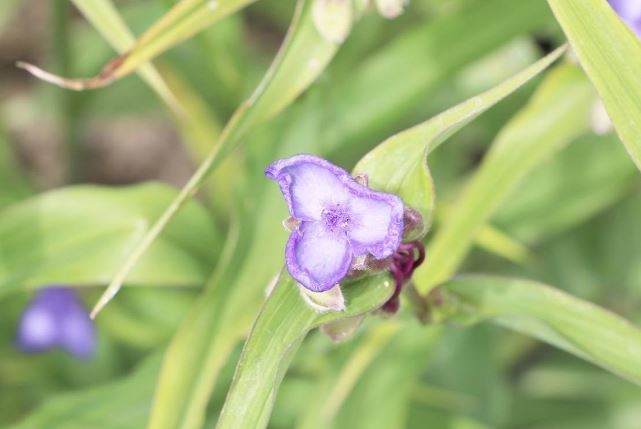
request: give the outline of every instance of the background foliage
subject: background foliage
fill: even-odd
[[[638,174],[641,120],[640,42],[603,0],[413,0],[398,19],[385,19],[363,1],[355,1],[342,44],[328,39],[318,30],[313,0],[121,0],[3,1],[0,5],[0,369],[0,426],[14,429],[245,428],[637,428],[641,413],[641,312],[641,198]],[[387,319],[375,311],[391,294],[391,279],[384,274],[346,285],[347,311],[320,314],[306,306],[292,280],[282,272],[286,209],[277,187],[262,176],[271,161],[300,152],[316,153],[355,173],[367,173],[374,188],[396,192],[426,218],[427,261],[415,274],[415,289],[405,295],[399,315]],[[107,304],[97,318],[100,351],[92,362],[79,362],[58,351],[33,356],[20,353],[13,344],[19,317],[34,289],[55,283],[76,287],[88,306]],[[18,59],[39,65],[39,76],[79,92],[40,82],[13,65]],[[336,344],[322,333],[345,333],[359,327],[350,341]]]

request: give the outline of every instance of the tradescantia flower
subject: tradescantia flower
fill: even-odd
[[[392,194],[374,191],[359,183],[346,171],[321,158],[311,155],[303,154],[274,162],[264,171],[267,177],[278,182],[295,225],[287,244],[285,254],[288,271],[303,287],[314,292],[323,292],[332,288],[345,278],[355,257],[369,255],[378,260],[392,256],[399,248],[403,234],[404,205],[400,198]]]
[[[94,326],[87,311],[72,289],[63,287],[50,287],[39,290],[22,315],[17,334],[17,342],[20,349],[25,352],[41,352],[56,348],[60,348],[79,359],[89,359],[94,355],[96,347],[96,338]]]
[[[641,0],[608,0],[611,6],[619,16],[637,36],[641,38]]]

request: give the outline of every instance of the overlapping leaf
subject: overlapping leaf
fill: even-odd
[[[616,314],[557,290],[532,281],[487,276],[455,279],[442,285],[445,303],[438,314],[448,320],[459,322],[477,322],[481,320],[490,320],[498,324],[539,339],[589,361],[633,382],[641,385],[641,330]]]
[[[618,17],[606,1],[587,2],[583,0],[547,0],[580,60],[582,65],[601,96],[612,121],[623,143],[634,162],[641,168],[641,82],[639,75],[641,64],[641,43],[636,36]]]
[[[122,257],[148,228],[158,213],[176,193],[170,188],[156,183],[131,187],[111,189],[94,186],[78,186],[44,193],[5,208],[0,214],[0,294],[21,287],[36,287],[51,283],[62,283],[74,285],[97,285],[106,283],[122,261]],[[157,242],[129,279],[133,284],[167,286],[172,285],[202,285],[217,256],[218,234],[204,209],[196,203],[191,203]]]

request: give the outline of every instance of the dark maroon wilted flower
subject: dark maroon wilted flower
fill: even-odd
[[[25,352],[43,352],[56,348],[60,348],[77,358],[86,360],[93,357],[96,347],[96,337],[94,325],[86,309],[76,294],[72,289],[63,287],[48,287],[38,291],[23,313],[17,332],[17,342],[20,349]]]

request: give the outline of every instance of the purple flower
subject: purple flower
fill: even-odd
[[[94,326],[87,311],[73,290],[65,287],[48,287],[37,292],[22,315],[17,334],[17,341],[21,350],[25,352],[43,352],[57,347],[80,359],[90,359],[94,354],[96,347],[96,338]]]
[[[269,166],[265,173],[268,178],[278,181],[291,215],[297,224],[288,241],[285,254],[288,271],[300,284],[311,291],[318,292],[329,290],[346,277],[354,257],[369,254],[379,260],[393,255],[399,247],[403,233],[403,217],[404,207],[400,198],[392,194],[374,191],[356,181],[349,173],[325,160],[312,155],[302,154],[278,161]]]
[[[641,38],[641,0],[608,0],[611,6],[619,16],[630,28],[637,36]]]

